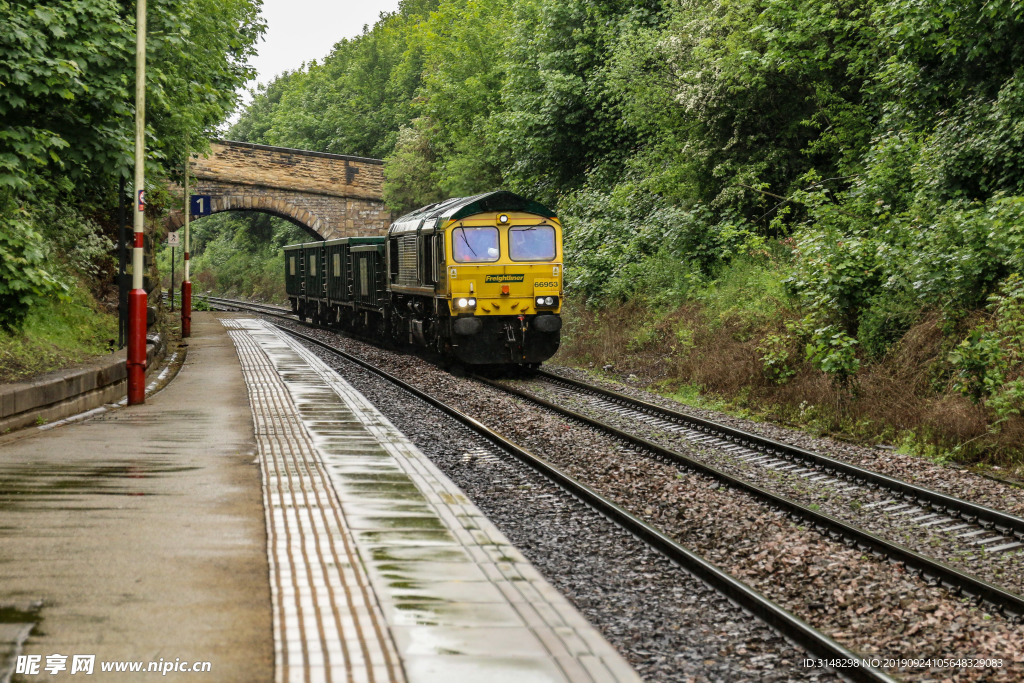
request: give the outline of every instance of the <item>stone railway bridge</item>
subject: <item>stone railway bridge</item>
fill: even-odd
[[[260,211],[284,218],[304,228],[312,235],[321,239],[385,234],[392,217],[382,201],[383,160],[275,147],[223,140],[213,140],[209,156],[190,159],[190,194],[211,196],[212,213],[227,211]],[[185,222],[181,210],[172,213],[166,222],[167,229],[176,230]]]

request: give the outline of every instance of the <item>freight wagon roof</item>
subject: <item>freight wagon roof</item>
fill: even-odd
[[[468,197],[447,199],[441,202],[423,207],[401,217],[394,222],[392,230],[421,225],[435,227],[449,221],[481,213],[500,212],[522,212],[535,214],[550,218],[557,218],[555,212],[537,202],[508,191],[496,191]]]
[[[349,245],[372,244],[383,243],[387,238],[383,236],[365,236],[361,237],[346,237],[329,240],[323,243],[326,246],[330,247],[347,244]]]

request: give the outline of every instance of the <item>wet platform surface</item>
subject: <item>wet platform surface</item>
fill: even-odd
[[[101,664],[113,662],[209,662],[210,673],[141,674],[169,681],[272,681],[274,670],[265,528],[251,412],[235,348],[219,321],[209,314],[197,314],[186,360],[174,380],[140,406],[116,408],[52,429],[31,428],[0,436],[0,681],[12,673],[16,654],[38,657],[39,673],[14,676],[16,681],[139,680],[139,675],[102,673]],[[94,674],[71,673],[74,656],[94,657]],[[45,670],[52,655],[54,671]]]
[[[380,413],[326,365],[294,340],[258,319],[224,319],[238,352],[249,391],[262,470],[274,619],[276,681],[313,680],[443,682],[638,681],[627,663],[525,559],[461,492]]]
[[[177,377],[142,405],[107,409],[49,429],[31,429],[0,436],[0,682],[76,681],[84,674],[70,672],[76,657],[94,658],[95,672],[87,680],[139,681],[155,674],[104,673],[102,664],[204,663],[208,673],[171,671],[158,677],[170,681],[306,681],[475,683],[638,680],[624,660],[436,468],[357,392],[303,347],[262,322],[228,314],[195,313],[187,356]],[[18,655],[36,658],[36,673],[13,674]]]

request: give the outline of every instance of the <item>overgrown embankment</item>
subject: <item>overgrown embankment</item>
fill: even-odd
[[[48,300],[32,309],[17,332],[0,332],[0,383],[12,382],[30,376],[47,372],[109,353],[116,348],[117,330],[117,317],[77,285],[68,289],[65,298]]]
[[[14,208],[8,198],[9,220],[0,231],[0,382],[9,382],[31,375],[52,370],[110,352],[116,341],[116,292],[107,285],[114,273],[113,243],[99,223],[89,216],[67,207],[58,206],[34,211]],[[6,199],[0,191],[0,204]]]
[[[856,352],[857,371],[842,375],[822,370],[816,337],[799,302],[784,285],[786,258],[771,258],[767,253],[735,262],[716,278],[677,303],[643,299],[591,309],[577,303],[567,310],[564,343],[555,361],[637,381],[686,403],[779,422],[858,442],[883,443],[942,462],[956,462],[1011,470],[1016,478],[1024,479],[1024,419],[1020,415],[1021,379],[1024,375],[1024,288],[1016,278],[984,309],[956,319],[938,309],[919,309],[905,324],[907,330],[875,354]]]
[[[0,0],[0,187],[0,382],[52,369],[107,351],[116,333],[116,292],[113,245],[119,204],[134,205],[132,187],[122,190],[119,180],[131,178],[134,158],[135,6],[113,0],[54,0],[46,3]],[[236,90],[254,74],[247,62],[263,29],[255,0],[168,0],[148,10],[146,150],[148,240],[162,236],[156,226],[167,203],[166,184],[182,168],[188,143],[200,149],[235,104]]]

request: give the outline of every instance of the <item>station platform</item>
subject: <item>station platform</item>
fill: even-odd
[[[590,624],[542,577],[464,495],[369,402],[299,343],[261,321],[232,314],[196,313],[185,364],[172,382],[143,405],[122,408],[51,430],[0,437],[0,547],[0,648],[24,668],[36,662],[38,672],[14,673],[14,681],[77,680],[71,665],[92,656],[97,680],[138,680],[139,674],[102,671],[103,664],[158,663],[169,680],[439,682],[637,681],[636,673]]]

